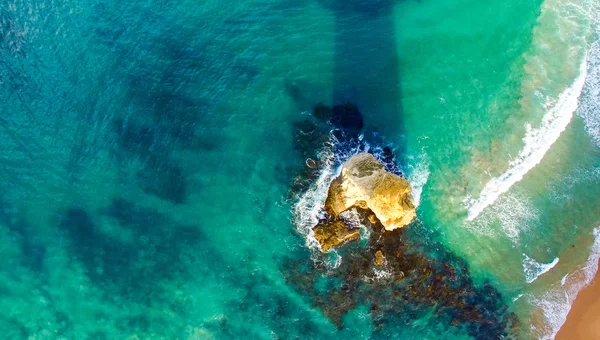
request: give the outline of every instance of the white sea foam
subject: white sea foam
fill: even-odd
[[[577,166],[568,173],[555,179],[550,186],[549,196],[555,204],[564,204],[564,202],[576,198],[575,193],[575,186],[585,182],[590,182],[590,185],[598,185],[596,183],[600,178],[600,167],[590,168],[583,166]]]
[[[558,284],[548,291],[539,296],[532,295],[528,295],[528,300],[531,304],[541,308],[545,321],[546,325],[531,325],[532,329],[537,336],[542,339],[553,339],[565,321],[572,304],[580,290],[592,282],[598,270],[598,261],[600,258],[600,226],[593,230],[594,242],[591,248],[591,252],[584,266],[564,276]]]
[[[318,178],[298,200],[293,207],[293,222],[297,230],[306,238],[307,246],[311,249],[319,249],[320,245],[314,236],[312,229],[318,222],[319,215],[325,203],[329,185],[334,177],[336,172],[332,164],[325,164]],[[322,157],[323,160],[329,157]]]
[[[342,212],[339,214],[339,218],[343,221],[345,225],[351,228],[360,228],[361,226],[361,218],[359,214],[356,209],[357,208],[352,208],[352,209]]]
[[[558,257],[554,259],[551,263],[544,264],[537,261],[524,254],[523,266],[525,277],[527,282],[531,283],[537,279],[540,276],[552,269],[559,261]]]
[[[347,159],[359,151],[348,147],[348,152],[344,154],[333,154],[333,150],[331,145],[325,145],[323,149],[319,152],[318,158],[322,164],[322,168],[317,179],[298,199],[296,203],[292,207],[293,223],[296,228],[303,236],[306,240],[307,247],[316,253],[320,248],[320,244],[316,239],[312,229],[318,222],[326,200],[329,186],[331,182],[341,171],[341,164]],[[335,260],[334,268],[341,263],[341,257]],[[366,152],[369,148],[369,144],[364,143]]]
[[[534,223],[540,216],[539,210],[533,205],[529,197],[524,192],[516,191],[512,191],[504,195],[491,207],[484,212],[478,219],[469,222],[465,225],[472,230],[479,233],[492,236],[496,235],[498,228],[495,226],[500,226],[500,230],[509,238],[514,245],[520,245],[520,237],[523,233],[528,231],[528,227]]]
[[[562,279],[561,277],[561,282],[560,280],[562,286],[564,286],[566,282],[567,276],[569,275],[565,275],[565,277],[564,275]]]
[[[540,163],[546,153],[567,127],[577,107],[578,99],[584,85],[586,74],[586,62],[585,57],[580,66],[580,72],[573,84],[561,93],[553,107],[545,114],[539,127],[534,129],[528,123],[526,135],[523,139],[525,145],[518,157],[509,163],[509,169],[499,176],[491,179],[485,186],[480,194],[479,198],[470,202],[467,219],[470,221],[474,219],[487,207],[492,204],[513,185],[519,181],[533,168]]]
[[[392,272],[381,269],[374,269],[375,279],[379,280],[384,279],[388,279],[392,277],[393,276]]]
[[[597,40],[592,44],[588,53],[588,73],[580,100],[578,115],[583,118],[585,124],[586,130],[596,145],[600,146],[600,40]],[[596,34],[600,36],[600,25],[597,25]]]
[[[410,184],[412,188],[412,193],[413,199],[415,206],[419,206],[423,189],[427,182],[428,178],[430,174],[429,167],[429,163],[425,154],[421,154],[418,158],[413,160],[417,163],[409,166],[409,173],[407,179]]]

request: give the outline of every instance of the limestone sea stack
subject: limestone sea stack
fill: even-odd
[[[385,170],[384,166],[372,155],[368,153],[364,153],[353,156],[344,164],[340,176],[334,179],[330,185],[325,205],[325,210],[330,219],[322,221],[313,228],[316,239],[320,242],[322,251],[326,251],[331,247],[358,238],[358,228],[355,223],[345,223],[349,219],[344,216],[350,213],[365,212],[369,220],[376,220],[382,224],[386,231],[390,231],[410,224],[416,215],[416,211],[411,194],[411,186],[406,180]]]
[[[351,157],[343,166],[341,174],[331,183],[326,203],[326,208],[330,208],[336,216],[354,206],[359,206],[370,209],[388,231],[408,225],[416,215],[416,212],[411,193],[412,189],[409,183],[404,179],[385,170],[384,166],[371,154],[363,153]]]

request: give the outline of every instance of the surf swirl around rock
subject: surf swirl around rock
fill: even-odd
[[[519,323],[516,316],[509,311],[500,292],[487,281],[477,285],[472,279],[465,261],[446,249],[415,216],[415,206],[411,198],[403,193],[411,192],[401,167],[396,163],[392,150],[377,133],[348,129],[335,121],[318,122],[307,120],[296,126],[303,132],[296,134],[296,148],[305,159],[303,168],[292,186],[293,221],[298,233],[305,238],[310,258],[284,265],[284,274],[289,282],[305,295],[339,328],[343,327],[345,315],[356,307],[365,304],[371,306],[371,320],[376,332],[389,331],[404,335],[408,324],[413,331],[423,332],[443,325],[458,335],[465,333],[477,338],[498,338],[518,334]],[[421,188],[425,183],[428,171],[418,167],[411,172]],[[345,104],[344,113],[355,111]],[[383,198],[392,200],[381,205]],[[402,323],[390,321],[398,318]]]

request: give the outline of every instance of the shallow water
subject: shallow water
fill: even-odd
[[[600,150],[598,136],[598,4],[587,0],[485,2],[469,1],[367,1],[353,0],[208,2],[134,1],[124,2],[16,0],[0,4],[0,181],[0,253],[5,263],[0,268],[0,332],[13,339],[214,338],[387,338],[395,335],[417,339],[486,337],[481,329],[470,324],[453,325],[427,304],[418,305],[409,315],[385,315],[385,326],[374,317],[372,292],[385,289],[370,285],[337,325],[315,297],[338,288],[340,277],[315,270],[309,230],[339,163],[321,169],[319,181],[308,182],[308,195],[289,194],[294,182],[305,168],[302,147],[320,151],[322,145],[299,145],[296,132],[318,102],[329,105],[351,102],[358,106],[365,120],[365,139],[373,150],[388,144],[419,197],[418,222],[409,227],[407,240],[437,270],[448,263],[467,270],[460,280],[472,293],[495,297],[498,320],[511,313],[519,318],[519,338],[552,337],[564,319],[580,282],[590,279],[598,249],[595,228],[600,226]],[[297,285],[314,279],[312,290]],[[474,309],[489,304],[473,299]]]

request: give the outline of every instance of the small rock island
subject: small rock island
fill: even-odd
[[[362,153],[353,156],[344,163],[341,173],[330,185],[324,209],[326,213],[326,218],[322,219],[313,229],[315,237],[320,244],[322,252],[327,252],[330,248],[347,242],[359,239],[360,235],[361,221],[366,217],[373,224],[380,223],[387,232],[410,224],[416,215],[416,210],[412,198],[410,185],[405,179],[387,171],[384,166],[371,153]]]
[[[331,108],[318,103],[313,112],[313,121],[306,119],[294,125],[294,148],[299,152],[302,168],[290,187],[290,197],[298,197],[297,229],[307,238],[307,249],[297,249],[305,255],[290,257],[282,263],[281,269],[286,281],[310,300],[312,306],[318,308],[338,329],[352,324],[353,318],[344,319],[348,312],[362,306],[368,307],[371,316],[374,338],[388,338],[394,334],[404,334],[405,325],[416,322],[427,328],[449,325],[457,335],[464,336],[465,331],[473,339],[495,339],[518,338],[520,324],[516,314],[509,310],[500,292],[489,281],[479,282],[472,281],[467,262],[444,247],[437,239],[437,231],[416,217],[411,188],[397,164],[390,146],[374,131],[363,131],[363,118],[357,106],[347,103]],[[325,164],[342,167],[340,174],[328,183],[327,196],[324,203],[317,203],[310,188],[319,178]],[[313,205],[305,206],[306,200],[323,205],[316,224],[305,225],[305,213],[313,214]],[[313,239],[319,244],[319,250],[313,252]],[[319,195],[322,187],[321,181],[318,185]],[[429,319],[434,323],[421,323]]]

